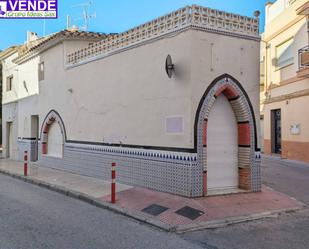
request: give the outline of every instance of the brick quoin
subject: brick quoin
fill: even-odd
[[[223,85],[225,86],[220,87],[217,91],[215,95],[217,97],[221,95],[222,93],[226,96],[228,100],[233,99],[239,96],[237,92],[231,87],[227,85]]]
[[[250,146],[250,127],[249,123],[239,123],[238,126],[238,138],[239,145],[243,145]]]
[[[207,129],[208,121],[206,118],[203,123],[203,140],[202,142],[204,147],[208,146],[207,145]]]
[[[44,143],[42,143],[42,154],[47,154],[47,145],[44,141]]]
[[[203,174],[203,196],[207,196],[207,171],[204,171]]]
[[[43,141],[42,144],[42,154],[46,155],[47,153],[47,141]],[[48,135],[49,126],[47,123],[44,127],[43,131],[43,135],[44,133],[46,137],[47,133]]]
[[[46,124],[44,127],[43,133],[47,134],[49,129],[49,126]]]
[[[239,169],[239,188],[242,189],[247,190],[251,190],[251,172],[249,168],[244,168],[246,169]]]

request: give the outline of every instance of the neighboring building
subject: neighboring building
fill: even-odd
[[[38,55],[44,51],[53,52],[57,46],[57,52],[63,54],[57,57],[58,61],[48,61],[49,66],[47,70],[51,70],[51,81],[54,77],[53,72],[53,68],[59,66],[64,66],[64,61],[61,61],[65,53],[68,53],[102,39],[107,36],[101,34],[95,33],[72,31],[62,31],[39,39],[35,33],[27,32],[27,40],[24,45],[16,46],[11,47],[0,53],[0,59],[2,63],[2,71],[4,81],[2,87],[3,94],[2,102],[3,112],[2,116],[3,120],[3,156],[16,160],[22,160],[24,151],[22,145],[25,143],[31,145],[31,150],[30,159],[35,162],[38,158],[37,147],[39,136],[38,126],[40,110],[40,104],[39,100],[40,92],[40,87],[44,86],[43,82],[44,68],[44,63]],[[19,139],[23,137],[27,142]],[[61,47],[61,52],[58,47]]]
[[[123,33],[101,37],[99,42],[88,44],[92,34],[66,31],[42,41],[35,46],[20,53],[16,52],[9,57],[2,57],[3,66],[17,69],[17,75],[5,73],[5,77],[12,75],[19,78],[12,85],[18,89],[17,93],[9,91],[3,94],[4,153],[8,157],[21,160],[24,150],[30,151],[32,161],[38,160],[39,166],[55,168],[109,180],[111,162],[117,162],[117,181],[190,197],[233,192],[240,190],[261,191],[259,139],[259,61],[260,42],[258,19],[246,17],[198,6],[189,6]],[[172,72],[171,79],[166,74],[166,59],[170,54],[175,68],[171,64],[167,66]],[[86,41],[74,41],[75,34]],[[13,137],[9,130],[13,128]]]
[[[0,111],[0,149],[2,153],[2,104],[1,104]],[[3,103],[2,102],[2,86],[3,82],[2,75],[2,65],[0,62],[0,103]],[[1,50],[0,52],[1,54]]]
[[[264,150],[265,154],[280,154],[282,158],[300,160],[309,162],[309,117],[306,113],[306,108],[309,104],[309,59],[308,34],[309,26],[308,22],[309,8],[309,4],[308,0],[277,0],[275,3],[266,3],[266,18],[265,31],[262,36],[261,51],[261,121],[264,140]]]
[[[2,153],[2,106],[1,104],[0,111],[0,149]],[[3,83],[2,76],[2,65],[0,62],[0,103],[2,103],[2,81]],[[1,54],[1,50],[0,52]]]

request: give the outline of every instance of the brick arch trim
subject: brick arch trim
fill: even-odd
[[[195,144],[197,151],[199,165],[200,165],[203,171],[203,178],[202,182],[203,188],[203,194],[207,196],[207,131],[208,117],[211,109],[217,98],[222,94],[228,99],[234,112],[238,124],[238,157],[239,179],[239,188],[249,190],[253,190],[258,189],[252,181],[252,177],[256,177],[251,172],[256,172],[256,168],[252,171],[252,167],[257,167],[254,163],[255,152],[258,151],[257,146],[257,136],[255,116],[251,102],[246,92],[239,82],[231,76],[227,74],[224,74],[213,81],[207,89],[202,98],[196,115],[195,132]]]
[[[41,140],[42,150],[42,154],[47,154],[47,150],[48,132],[51,125],[56,122],[57,123],[59,124],[61,131],[63,139],[63,143],[64,145],[67,140],[66,131],[64,123],[61,117],[57,111],[53,110],[51,110],[46,116],[42,124],[41,131]]]
[[[206,90],[203,95],[199,103],[196,113],[195,117],[194,130],[194,151],[198,152],[197,151],[198,135],[198,129],[199,117],[206,98],[209,93],[218,82],[225,79],[229,79],[235,83],[240,89],[243,95],[246,99],[248,103],[250,110],[250,111],[255,118],[254,111],[254,110],[249,97],[245,90],[242,86],[241,83],[232,76],[228,74],[224,74],[213,80],[213,81]],[[256,151],[260,151],[257,144],[257,134],[256,121],[257,120],[253,119],[254,133],[254,142],[255,140],[254,146]]]

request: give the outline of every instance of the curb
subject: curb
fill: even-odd
[[[213,229],[222,228],[231,225],[253,221],[269,218],[276,218],[280,215],[284,213],[288,213],[290,212],[302,210],[305,206],[301,206],[301,207],[290,208],[267,212],[245,216],[234,217],[220,220],[216,220],[204,222],[201,222],[196,224],[192,224],[176,226],[176,228],[175,232],[179,234],[207,229]]]
[[[0,173],[4,175],[9,176],[15,179],[21,180],[28,183],[62,194],[72,198],[77,199],[84,202],[97,207],[100,208],[115,212],[115,213],[120,214],[133,219],[142,223],[148,224],[166,232],[175,232],[175,227],[160,221],[147,216],[143,213],[139,212],[133,212],[126,209],[107,202],[96,199],[88,195],[62,187],[57,185],[46,183],[46,182],[29,177],[30,176],[26,177],[20,174],[11,173],[11,172],[0,169]]]
[[[142,223],[150,225],[164,231],[168,232],[172,232],[180,234],[201,230],[208,229],[213,229],[220,228],[235,224],[258,220],[265,218],[277,218],[280,214],[301,210],[307,206],[299,202],[300,207],[290,208],[256,214],[245,216],[234,217],[220,220],[216,220],[204,222],[193,224],[179,225],[173,226],[153,218],[141,212],[134,212],[107,202],[96,199],[88,195],[59,186],[35,179],[31,177],[26,177],[22,175],[13,173],[0,169],[0,173],[25,182],[62,194],[67,196],[84,202],[97,207],[108,210],[135,220]]]

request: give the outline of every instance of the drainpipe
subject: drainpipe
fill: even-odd
[[[264,40],[261,39],[261,43],[262,41],[265,45],[265,60],[264,69],[265,81],[264,79],[265,87],[265,93],[267,96],[268,90],[268,51],[270,47],[268,42]],[[269,57],[271,57],[270,55]]]

